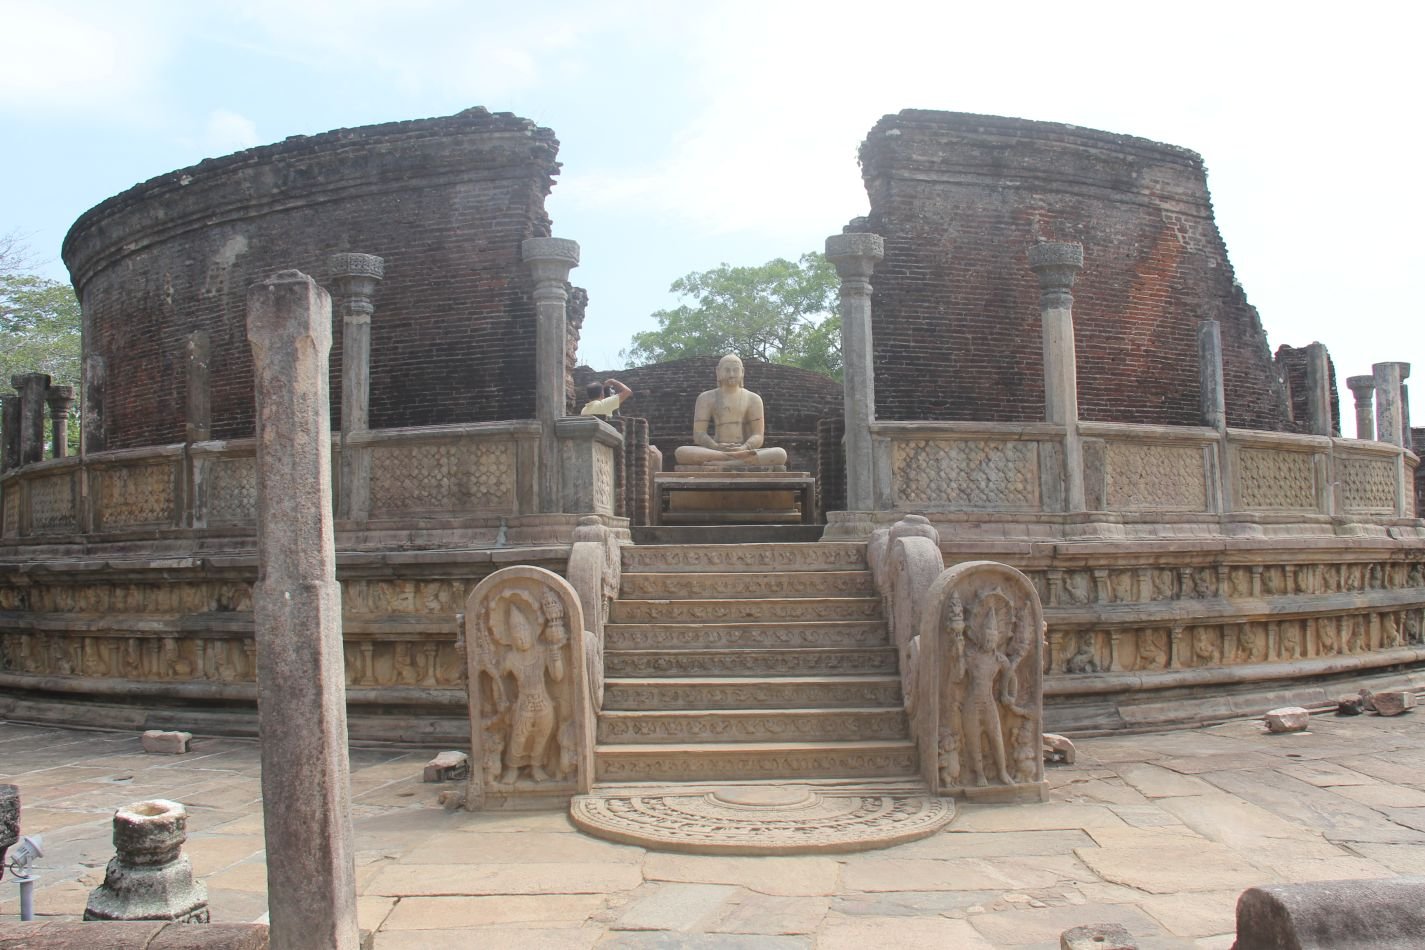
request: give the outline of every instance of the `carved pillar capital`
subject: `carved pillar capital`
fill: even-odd
[[[536,295],[557,291],[563,297],[568,295],[563,286],[568,279],[569,273],[580,262],[580,249],[577,242],[569,239],[550,238],[531,238],[523,241],[521,246],[522,258],[529,267],[536,284]]]
[[[331,255],[327,262],[331,285],[339,298],[343,299],[343,320],[345,324],[368,321],[374,309],[371,299],[378,283],[384,276],[384,259],[378,256],[360,253],[345,252]]]
[[[884,258],[884,241],[881,235],[868,232],[855,232],[829,236],[826,241],[826,256],[835,267],[842,281],[842,293],[868,295],[871,291],[869,280],[877,263]]]
[[[1084,260],[1082,244],[1077,243],[1055,242],[1043,242],[1028,248],[1029,267],[1038,275],[1041,291],[1041,309],[1053,307],[1065,307],[1071,305],[1071,301],[1060,301],[1060,297],[1069,297],[1078,271],[1082,269]]]

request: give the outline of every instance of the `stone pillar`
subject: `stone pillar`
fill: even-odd
[[[1354,400],[1356,424],[1356,438],[1362,440],[1374,440],[1374,417],[1373,402],[1375,379],[1373,375],[1348,376],[1347,384],[1353,394]]]
[[[1201,413],[1203,425],[1216,429],[1221,433],[1227,428],[1220,323],[1214,319],[1200,321],[1198,328],[1198,337]]]
[[[1029,263],[1040,281],[1046,418],[1048,422],[1066,427],[1064,470],[1066,511],[1085,510],[1085,496],[1083,476],[1083,449],[1078,435],[1076,360],[1071,291],[1077,273],[1083,266],[1083,248],[1078,243],[1039,243],[1028,250]]]
[[[1377,440],[1400,446],[1408,444],[1404,426],[1405,416],[1402,397],[1402,382],[1409,374],[1411,364],[1402,362],[1383,362],[1372,365],[1376,404],[1376,436]]]
[[[31,464],[42,460],[44,456],[45,430],[45,395],[50,385],[50,376],[40,373],[29,373],[12,376],[11,383],[20,395],[20,423],[19,427],[20,449],[19,461],[21,465]]]
[[[46,400],[50,410],[52,457],[57,458],[65,457],[68,453],[68,422],[74,399],[74,388],[70,386],[50,386],[46,394]]]
[[[1330,391],[1331,383],[1330,364],[1325,346],[1318,342],[1314,342],[1306,347],[1306,368],[1308,419],[1311,434],[1329,436],[1334,434]]]
[[[358,253],[339,253],[327,259],[331,280],[339,300],[342,318],[342,386],[339,517],[364,520],[369,513],[370,457],[366,449],[356,449],[348,444],[349,435],[369,430],[369,390],[370,324],[374,308],[372,300],[377,284],[384,276],[384,259],[378,256]]]
[[[205,441],[211,438],[211,399],[209,366],[210,354],[210,336],[206,330],[198,330],[189,334],[186,341],[185,350],[187,368],[186,385],[185,442]]]
[[[81,403],[81,436],[83,453],[102,452],[107,447],[103,416],[105,400],[106,364],[103,356],[91,355],[85,359]]]
[[[20,429],[21,421],[20,399],[18,395],[0,395],[0,438],[4,439],[0,447],[0,471],[7,471],[18,466],[20,462]]]
[[[313,947],[355,950],[358,946],[339,586],[335,579],[330,467],[329,353],[331,342],[330,298],[309,276],[289,269],[249,288],[246,318],[256,374],[259,575],[253,590],[262,780],[272,950],[302,950]]]
[[[538,472],[538,510],[542,513],[562,512],[560,450],[555,424],[566,413],[566,352],[568,291],[566,286],[570,270],[579,263],[579,245],[575,241],[550,237],[526,239],[522,245],[522,258],[529,266],[535,285],[533,296],[537,313],[535,374],[536,390],[536,417],[541,426]]]
[[[841,278],[840,302],[842,346],[845,430],[844,441],[846,467],[845,504],[848,511],[875,510],[879,505],[875,482],[871,427],[875,417],[872,323],[870,278],[876,265],[884,256],[884,240],[878,233],[858,232],[830,236],[826,242],[826,254]]]
[[[186,838],[186,809],[179,802],[157,799],[137,803],[117,809],[113,819],[113,838],[116,854],[107,864],[104,882],[90,893],[84,914],[85,921],[126,921],[159,920],[187,923],[208,923],[210,918],[206,886],[194,878],[191,863],[181,850]]]

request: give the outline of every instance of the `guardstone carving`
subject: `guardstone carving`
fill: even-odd
[[[465,629],[469,702],[473,747],[471,776],[466,798],[467,808],[481,809],[498,797],[511,804],[547,804],[550,799],[588,791],[592,778],[592,733],[593,725],[584,616],[577,592],[566,580],[540,567],[516,566],[496,571],[478,584],[467,601]]]

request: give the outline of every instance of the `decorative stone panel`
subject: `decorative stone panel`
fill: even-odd
[[[18,481],[14,481],[4,489],[3,498],[3,533],[5,537],[17,537],[19,533],[20,493]]]
[[[1247,510],[1274,509],[1317,509],[1317,501],[1314,456],[1305,453],[1246,448],[1237,451],[1237,508]]]
[[[482,441],[411,446],[397,445],[376,447],[371,450],[371,504],[373,513],[387,514],[414,511],[512,511],[515,504],[515,454],[513,445],[506,442]]]
[[[30,515],[30,531],[34,534],[57,533],[70,533],[78,530],[74,478],[70,472],[34,480],[29,483]]]
[[[597,513],[609,515],[614,514],[614,464],[612,447],[595,444],[593,452],[593,467],[594,471],[593,488],[593,496],[594,508]]]
[[[100,523],[103,530],[135,526],[173,524],[174,489],[173,466],[169,464],[146,464],[133,466],[104,468],[99,474],[98,498]]]
[[[1167,509],[1201,511],[1207,508],[1203,450],[1200,446],[1187,446],[1110,442],[1108,446],[1106,473],[1107,508],[1111,510]]]
[[[1392,459],[1360,458],[1338,459],[1338,472],[1343,494],[1343,506],[1349,511],[1380,513],[1389,513],[1395,511],[1396,495],[1396,462]]]
[[[971,439],[959,440],[912,439],[895,441],[892,465],[896,506],[902,508],[996,510],[1037,510],[1040,506],[1037,447],[1035,443]]]
[[[254,523],[256,519],[256,459],[250,457],[213,460],[208,464],[206,481],[207,491],[207,519],[209,523]]]

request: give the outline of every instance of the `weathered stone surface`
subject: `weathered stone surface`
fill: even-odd
[[[426,764],[423,771],[423,782],[441,782],[467,779],[469,769],[469,757],[467,753],[456,751],[447,751],[440,753]]]
[[[1416,705],[1415,695],[1412,691],[1384,691],[1373,694],[1373,699],[1375,711],[1382,716],[1396,716],[1412,710]]]
[[[720,914],[726,906],[739,892],[738,888],[726,885],[670,883],[650,887],[647,892],[641,891],[619,916],[615,927],[625,930],[699,931],[708,919]]]
[[[1214,843],[1195,843],[1179,845],[1162,844],[1150,847],[1076,849],[1075,855],[1105,880],[1157,894],[1224,889],[1248,885],[1261,878],[1261,871],[1232,850]]]
[[[1138,945],[1127,929],[1120,924],[1110,923],[1077,926],[1064,931],[1060,937],[1060,950],[1138,950]]]
[[[209,920],[206,886],[194,879],[191,863],[181,850],[186,838],[187,811],[181,803],[158,799],[138,803],[119,809],[113,817],[113,839],[117,854],[108,863],[103,884],[92,891],[84,912],[87,921],[152,920],[205,923]]]
[[[995,945],[983,937],[966,921],[934,916],[917,918],[860,916],[845,916],[830,914],[816,944],[818,950],[863,950],[885,944],[888,934],[894,934],[893,943],[901,947],[922,947],[955,948],[959,950],[989,950]]]
[[[1276,708],[1265,713],[1264,718],[1268,731],[1275,734],[1306,731],[1310,721],[1310,712],[1301,706]]]
[[[1064,736],[1045,733],[1043,737],[1043,746],[1044,762],[1051,763],[1074,764],[1076,759],[1076,750],[1073,742]]]
[[[1425,877],[1403,877],[1391,879],[1356,881],[1323,881],[1306,884],[1284,884],[1253,887],[1243,892],[1237,904],[1237,947],[1241,950],[1292,948],[1299,950],[1349,950],[1353,948],[1418,948],[1425,930]]]
[[[252,923],[215,923],[196,928],[184,924],[116,921],[97,923],[54,920],[28,922],[0,922],[0,950],[266,950],[269,946],[267,925]]]
[[[141,735],[141,743],[145,752],[160,754],[184,754],[188,752],[192,734],[187,732],[177,731],[147,730]]]
[[[1337,698],[1337,715],[1346,716],[1353,716],[1362,714],[1365,710],[1364,698],[1359,694],[1346,694]]]
[[[662,881],[737,885],[763,894],[786,897],[827,895],[835,892],[841,865],[834,860],[817,857],[723,857],[658,853],[649,853],[643,864],[643,877],[650,881]]]
[[[18,786],[11,784],[0,784],[0,865],[3,865],[6,850],[18,841],[21,800]]]

